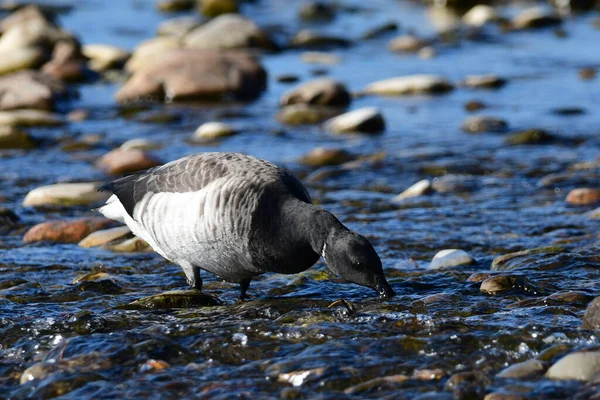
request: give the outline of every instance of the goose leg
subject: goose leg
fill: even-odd
[[[200,274],[200,268],[193,266],[189,264],[183,264],[182,267],[186,276],[186,279],[191,288],[193,289],[202,290],[202,280]]]
[[[247,291],[249,287],[251,281],[250,277],[249,279],[245,279],[241,281],[240,282],[240,294],[238,299],[240,300],[240,301],[245,299],[247,297],[246,294]]]

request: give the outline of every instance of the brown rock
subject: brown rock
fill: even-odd
[[[49,221],[34,226],[25,233],[23,240],[24,243],[28,243],[40,241],[50,241],[62,243],[77,243],[94,231],[107,228],[114,225],[114,221],[103,218],[83,218],[81,219],[66,221]]]
[[[472,274],[467,278],[467,282],[474,282],[476,283],[481,282],[493,276],[489,273],[481,272],[477,272]]]
[[[53,108],[54,102],[57,98],[65,94],[66,89],[61,82],[45,74],[33,71],[23,71],[5,75],[0,77],[0,110],[10,110],[22,108],[50,110]]]
[[[29,149],[35,147],[35,143],[29,135],[29,134],[14,127],[8,126],[4,126],[0,125],[0,149]]]
[[[583,319],[582,328],[585,329],[593,329],[595,330],[600,329],[600,296],[595,298],[592,302],[590,302],[585,311]]]
[[[579,77],[583,80],[590,80],[595,78],[597,74],[597,70],[595,68],[591,67],[584,67],[579,70]]]
[[[408,53],[411,52],[417,52],[421,49],[429,45],[429,41],[412,35],[402,35],[391,40],[388,44],[388,49],[394,52]]]
[[[22,8],[14,12],[0,21],[0,33],[5,33],[9,29],[14,26],[22,24],[29,21],[37,21],[40,23],[44,23],[49,21],[48,17],[41,11],[39,7],[34,5],[30,5]]]
[[[498,294],[509,290],[513,288],[517,279],[511,276],[500,275],[496,275],[486,279],[481,283],[480,290],[482,292],[490,294]]]
[[[79,45],[71,41],[60,41],[55,46],[53,51],[52,58],[49,62],[42,66],[41,71],[46,73],[51,76],[64,81],[83,81],[88,70],[87,65],[87,59],[81,54],[81,50]]]
[[[159,11],[166,12],[179,12],[191,10],[195,7],[195,0],[159,0],[156,5]]]
[[[104,155],[97,161],[96,166],[108,174],[113,175],[127,174],[160,165],[161,163],[158,159],[139,149],[129,149],[117,148]]]
[[[185,47],[199,49],[229,49],[254,48],[275,49],[276,45],[262,29],[251,20],[242,16],[235,14],[224,14],[194,29],[186,35],[184,39]]]
[[[323,106],[327,106],[344,107],[350,104],[351,100],[351,95],[343,84],[330,78],[319,78],[298,86],[285,93],[280,100],[281,105],[299,104],[299,103]]]
[[[238,0],[199,0],[200,10],[204,16],[213,17],[223,14],[232,13],[236,13],[239,11],[239,7]]]
[[[132,77],[116,95],[117,101],[121,103],[151,97],[170,100],[199,99],[210,100],[224,100],[234,97],[241,100],[249,100],[257,97],[266,88],[266,72],[256,58],[241,52],[219,52],[187,49],[189,50],[174,50],[166,52],[158,59],[153,59],[137,69]]]
[[[316,106],[304,104],[293,104],[284,107],[276,114],[276,118],[279,122],[290,125],[316,124],[327,120],[341,113],[341,109],[336,107]]]
[[[299,162],[303,164],[315,167],[325,166],[338,165],[351,160],[354,158],[350,153],[342,149],[330,149],[321,147],[317,147],[299,159]]]
[[[570,191],[566,198],[566,202],[573,205],[592,205],[600,203],[600,189],[590,188],[577,188]]]
[[[295,35],[292,39],[290,45],[294,47],[303,48],[319,48],[342,47],[348,47],[352,42],[342,37],[326,35],[310,30],[302,30]]]

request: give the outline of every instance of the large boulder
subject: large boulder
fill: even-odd
[[[66,89],[61,82],[45,74],[34,71],[22,71],[0,77],[0,110],[10,110],[22,108],[50,110],[53,108],[54,102],[57,98],[65,94]]]
[[[226,100],[232,98],[243,100],[255,99],[266,88],[267,74],[257,59],[249,54],[241,52],[219,52],[207,50],[179,49],[163,53],[162,57],[149,61],[146,65],[138,67],[134,74],[116,96],[118,102],[122,103],[150,98],[173,100]]]

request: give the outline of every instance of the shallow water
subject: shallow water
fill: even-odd
[[[130,301],[185,285],[182,271],[156,254],[120,254],[73,245],[21,244],[23,231],[0,237],[0,398],[52,397],[73,398],[209,397],[214,398],[248,397],[321,398],[367,397],[411,398],[428,391],[451,393],[448,377],[462,371],[480,371],[475,398],[494,391],[517,392],[529,398],[587,397],[596,386],[537,378],[513,380],[494,377],[503,367],[538,356],[549,349],[556,352],[551,360],[570,350],[600,346],[596,333],[579,329],[586,303],[600,293],[599,222],[584,214],[591,208],[569,206],[563,201],[571,188],[599,185],[600,79],[580,80],[579,68],[599,65],[600,30],[591,25],[598,12],[568,16],[563,26],[568,36],[560,39],[549,29],[502,34],[492,28],[484,39],[441,44],[435,59],[389,53],[385,45],[394,34],[334,51],[343,61],[324,69],[355,92],[374,80],[413,73],[436,73],[456,82],[471,74],[497,73],[510,81],[500,90],[458,89],[440,96],[366,97],[355,99],[350,107],[378,106],[388,123],[384,135],[335,137],[314,126],[288,127],[274,121],[280,95],[291,86],[275,81],[279,74],[293,73],[308,81],[318,65],[302,63],[297,49],[261,56],[269,75],[269,89],[252,104],[220,106],[157,105],[181,116],[179,123],[154,124],[121,117],[113,99],[119,84],[98,82],[79,86],[80,98],[62,105],[63,111],[80,108],[89,109],[91,118],[59,128],[31,130],[35,137],[47,139],[45,146],[27,152],[1,152],[0,197],[3,205],[17,212],[26,227],[50,219],[94,214],[86,208],[41,211],[20,206],[23,198],[32,188],[55,182],[105,180],[92,161],[129,138],[148,138],[165,146],[155,153],[166,161],[199,151],[242,151],[285,165],[305,180],[314,199],[371,240],[381,256],[387,276],[399,296],[381,303],[368,289],[325,278],[323,262],[297,276],[265,275],[251,282],[249,302],[236,304],[237,287],[204,274],[206,291],[222,298],[224,306],[160,311],[123,309]],[[360,9],[356,12],[340,12],[334,21],[322,25],[301,23],[296,16],[299,1],[264,0],[245,4],[242,11],[263,26],[278,26],[282,39],[307,26],[352,38],[385,21],[397,21],[403,33],[411,29],[425,36],[436,34],[432,19],[421,4],[388,0],[342,2]],[[140,41],[152,37],[159,22],[170,17],[157,12],[152,1],[73,1],[73,9],[60,17],[61,25],[76,33],[83,43],[107,43],[131,49]],[[507,119],[513,131],[541,127],[564,139],[554,144],[507,146],[504,134],[465,134],[459,126],[468,114],[462,105],[473,98],[491,106],[481,113]],[[511,273],[528,279],[505,294],[493,296],[479,292],[479,283],[466,282],[471,273],[489,271],[492,260],[503,253],[551,245],[563,245],[558,253],[542,253],[517,263]],[[344,148],[359,156],[385,152],[386,158],[377,164],[366,163],[321,180],[311,180],[313,169],[298,165],[297,158],[317,146]],[[198,125],[219,117],[242,130],[241,134],[210,145],[191,145],[187,140]],[[461,185],[450,182],[448,191],[393,204],[391,198],[420,179],[435,179],[458,174]],[[445,248],[463,248],[478,260],[474,265],[438,270],[426,269],[434,253]],[[19,374],[38,361],[71,364],[46,378],[19,385]],[[61,150],[60,140],[100,133],[102,141],[89,149],[71,152]],[[588,295],[587,301],[563,302],[545,298],[554,293],[578,289]],[[111,274],[111,280],[70,284],[75,277],[98,270]],[[582,115],[560,116],[551,111],[565,106],[585,109]],[[356,386],[372,378],[406,374],[406,378]],[[553,174],[566,174],[566,178],[548,186],[541,180]],[[151,359],[166,361],[170,367],[154,370],[147,362]],[[341,297],[354,305],[354,310],[330,304]],[[509,16],[521,7],[502,9]],[[457,398],[469,395],[454,389]]]

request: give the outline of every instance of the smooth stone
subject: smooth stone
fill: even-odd
[[[267,34],[257,25],[252,20],[236,14],[225,14],[219,16],[208,22],[194,29],[185,36],[184,43],[185,47],[197,49],[228,49],[255,48],[274,49],[276,47]]]
[[[95,182],[88,182],[86,183],[60,183],[36,188],[30,191],[25,197],[23,201],[23,206],[31,206],[35,207],[44,206],[87,206],[106,201],[110,197],[110,193],[98,192],[98,188],[99,184]]]
[[[114,252],[128,253],[137,252],[149,252],[154,250],[151,247],[146,241],[138,237],[134,237],[123,241],[119,243],[111,244],[106,244],[101,247]]]
[[[0,149],[30,149],[35,147],[35,144],[29,134],[14,127],[8,126],[4,126],[0,125]]]
[[[119,226],[113,228],[102,230],[96,231],[87,236],[79,242],[79,246],[86,248],[94,247],[98,247],[113,241],[121,238],[132,233],[128,226]]]
[[[432,186],[431,181],[427,179],[422,179],[424,180],[419,181],[408,188],[401,193],[394,197],[391,201],[393,202],[397,202],[401,201],[405,199],[417,197],[425,195],[432,193],[433,189]]]
[[[280,100],[280,104],[285,106],[299,103],[322,106],[344,107],[350,104],[351,100],[351,96],[349,92],[343,84],[331,78],[319,78],[299,85],[284,93]]]
[[[374,134],[383,132],[385,129],[385,121],[380,111],[375,107],[365,107],[342,114],[327,121],[324,124],[325,129],[331,132],[339,134],[344,133],[372,133]]]
[[[327,120],[341,113],[340,108],[332,107],[316,106],[300,103],[298,104],[294,104],[281,108],[279,112],[277,113],[276,118],[279,122],[290,125],[304,125],[317,124]]]
[[[145,138],[137,138],[135,139],[131,139],[121,144],[120,148],[124,150],[140,150],[145,151],[156,150],[162,148],[162,145]]]
[[[590,80],[594,79],[597,75],[597,71],[595,68],[591,67],[585,67],[580,69],[578,73],[579,77],[583,80]]]
[[[102,72],[111,69],[118,69],[122,68],[131,56],[131,53],[125,50],[115,46],[104,44],[88,44],[82,47],[82,52],[85,57],[89,58],[89,65],[92,70]]]
[[[566,202],[572,205],[585,206],[594,205],[600,202],[600,189],[592,188],[576,188],[569,192],[566,198]]]
[[[491,268],[492,271],[509,271],[527,265],[529,260],[533,261],[539,258],[540,255],[548,255],[561,253],[566,250],[561,246],[546,246],[548,247],[543,247],[528,249],[516,252],[505,254],[497,257],[492,261]]]
[[[528,145],[547,144],[552,143],[556,141],[556,137],[553,135],[543,130],[537,129],[531,129],[525,131],[514,133],[506,137],[505,143],[509,145]]]
[[[117,148],[107,153],[96,162],[96,166],[107,174],[112,175],[128,174],[160,165],[161,161],[142,150],[136,149],[127,149]]]
[[[342,58],[332,53],[324,52],[312,51],[310,52],[305,52],[301,54],[301,59],[304,63],[321,64],[331,65],[340,63]]]
[[[307,1],[302,3],[299,9],[298,14],[299,18],[306,21],[332,20],[335,16],[335,8],[331,5],[321,1]]]
[[[397,23],[393,22],[387,22],[369,29],[361,35],[361,39],[365,40],[369,40],[378,38],[392,32],[396,32],[399,27]]]
[[[491,6],[482,4],[478,4],[472,8],[466,13],[463,15],[462,20],[463,23],[470,26],[480,27],[485,25],[491,22],[497,21],[500,17],[497,9]]]
[[[381,377],[377,377],[355,385],[349,387],[344,390],[344,394],[351,395],[359,394],[370,391],[379,386],[383,386],[403,383],[411,378],[408,375],[398,374],[397,375],[393,375]]]
[[[213,139],[232,136],[238,133],[233,127],[227,124],[220,122],[213,121],[215,122],[207,122],[199,126],[196,130],[193,136],[194,139],[208,140]]]
[[[459,175],[449,174],[434,178],[432,184],[434,190],[440,193],[471,193],[479,187],[477,178],[469,175]]]
[[[499,372],[496,376],[500,378],[514,378],[512,379],[530,377],[540,375],[546,371],[547,367],[544,363],[536,359],[530,359],[510,366],[506,368]]]
[[[406,53],[410,53],[417,52],[424,47],[429,45],[430,43],[428,40],[420,38],[414,35],[407,34],[399,36],[389,41],[387,45],[388,49],[394,52]]]
[[[91,233],[114,225],[114,221],[103,218],[82,218],[80,219],[65,221],[50,221],[38,224],[29,229],[25,234],[23,238],[23,243],[28,243],[42,241],[50,241],[60,243],[78,243]]]
[[[466,102],[464,106],[465,110],[469,112],[473,112],[481,110],[487,108],[486,104],[480,101],[476,100],[471,100],[467,102]]]
[[[565,380],[571,380],[588,381],[600,374],[600,351],[591,351],[589,352],[577,352],[571,353],[561,358],[549,368],[545,376],[550,379]]]
[[[126,308],[143,309],[159,309],[182,308],[190,308],[210,306],[216,306],[223,303],[217,298],[197,290],[192,289],[190,290],[174,290],[136,300],[129,304]]]
[[[508,123],[502,119],[494,117],[482,115],[476,115],[467,117],[461,126],[462,130],[469,133],[494,132],[505,132],[508,128]]]
[[[28,69],[34,69],[40,66],[45,60],[45,54],[44,50],[36,47],[24,47],[20,48],[4,50],[0,50],[0,75],[6,74]]]
[[[345,38],[323,34],[310,30],[301,30],[292,38],[290,44],[292,47],[303,48],[318,48],[341,47],[348,47],[351,43],[351,41]]]
[[[494,295],[499,294],[512,289],[515,285],[517,281],[517,278],[513,276],[501,275],[496,275],[488,278],[481,282],[480,291],[486,293]]]
[[[53,23],[48,20],[34,19],[28,19],[12,25],[4,32],[0,38],[0,54],[4,55],[8,52],[24,48],[39,48],[45,52],[51,52],[57,42],[61,41],[75,43],[77,42],[75,37],[71,34],[61,29]]]
[[[517,393],[508,393],[503,391],[501,392],[494,392],[486,394],[483,398],[483,400],[528,400],[528,397],[525,395]]]
[[[313,167],[317,167],[339,165],[352,160],[355,158],[352,154],[345,150],[320,147],[317,147],[299,159],[299,163]]]
[[[458,249],[446,249],[442,250],[435,254],[429,266],[429,269],[435,269],[451,267],[473,264],[476,260],[466,252],[462,250]]]
[[[580,305],[587,305],[594,297],[582,291],[567,291],[565,292],[560,292],[554,293],[547,297],[546,299],[565,304]]]
[[[600,329],[600,296],[597,297],[589,303],[586,309],[583,317],[582,328],[585,329],[591,329],[596,330]]]
[[[88,119],[90,114],[88,110],[82,109],[76,109],[67,113],[66,117],[69,122],[79,122],[84,121]]]
[[[198,5],[201,13],[208,17],[215,17],[224,14],[233,13],[237,13],[239,10],[239,0],[197,0],[199,4]]]
[[[202,24],[203,20],[197,16],[183,16],[166,20],[160,23],[157,29],[157,34],[160,36],[165,36],[172,37],[178,39],[182,39],[190,32],[194,29],[198,27]]]
[[[72,280],[71,284],[76,284],[84,282],[90,282],[106,280],[110,279],[111,277],[112,276],[105,272],[92,272],[87,274],[81,275],[77,277]],[[100,232],[102,231],[97,231]]]
[[[503,78],[493,74],[488,74],[486,75],[471,75],[466,77],[462,83],[466,87],[471,88],[475,88],[496,89],[504,86],[507,82],[507,80]]]
[[[468,282],[479,283],[487,279],[492,276],[492,274],[485,272],[477,272],[472,274],[468,277],[466,281]]]
[[[125,64],[125,70],[132,73],[145,68],[158,62],[159,63],[166,53],[172,50],[180,49],[182,46],[179,38],[166,36],[154,38],[141,42],[134,50],[133,54]]]
[[[559,15],[545,7],[532,7],[523,10],[514,17],[511,21],[512,27],[515,29],[526,29],[541,28],[559,25],[562,21]]]
[[[27,368],[21,375],[20,380],[20,384],[23,385],[31,381],[43,379],[52,374],[59,372],[64,371],[64,367],[55,363],[45,362],[39,362]]]
[[[418,51],[418,56],[422,59],[431,59],[436,57],[437,55],[437,50],[432,46],[425,46]]]
[[[59,126],[65,124],[64,118],[60,115],[41,110],[29,109],[18,109],[20,110],[0,111],[0,125],[4,125],[16,127],[53,126]]]
[[[29,21],[34,21],[39,24],[48,23],[48,18],[46,14],[41,10],[39,6],[35,5],[28,5],[20,8],[8,15],[4,17],[0,20],[0,34],[2,34],[12,27],[22,24]]]
[[[595,209],[590,211],[591,212],[586,213],[586,216],[591,219],[600,219],[600,207]]]
[[[117,102],[123,103],[150,98],[169,101],[186,100],[210,100],[221,101],[234,99],[243,100],[251,100],[257,97],[266,87],[267,77],[266,72],[256,58],[248,54],[239,52],[220,52],[197,50],[173,50],[162,53],[160,58],[147,63],[144,67],[140,67],[120,90],[116,95]]]
[[[285,73],[275,77],[275,80],[280,83],[295,83],[299,81],[300,77],[298,75],[292,74],[285,74]]]
[[[424,75],[414,75],[395,77],[375,82],[367,86],[364,91],[366,94],[383,95],[401,95],[416,94],[443,93],[452,90],[454,87],[450,82],[441,76],[433,75]]]
[[[196,0],[159,0],[156,4],[157,10],[164,12],[179,12],[192,10],[196,4]]]

